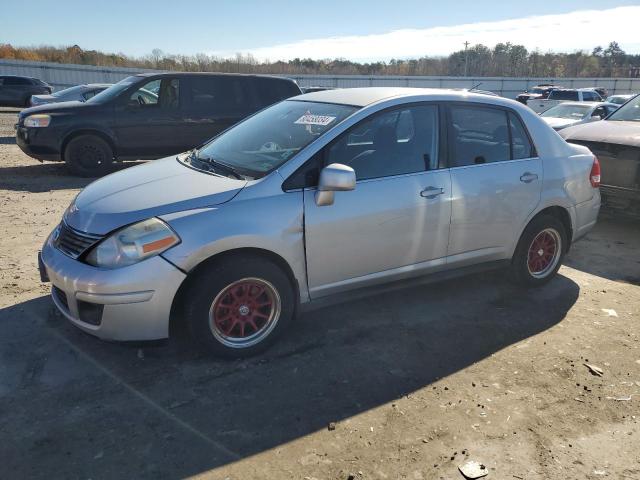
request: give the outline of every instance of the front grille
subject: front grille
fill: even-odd
[[[52,286],[52,295],[56,297],[56,298],[64,307],[68,312],[70,310],[69,309],[67,297],[66,293],[62,291],[62,290],[55,286]]]
[[[61,251],[72,258],[76,259],[103,238],[99,235],[94,235],[78,231],[68,226],[63,222],[59,225],[59,231],[57,237],[54,241],[54,245]]]

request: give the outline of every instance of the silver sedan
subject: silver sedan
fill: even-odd
[[[323,91],[294,97],[255,114],[196,150],[109,175],[93,183],[78,195],[44,245],[40,258],[41,276],[53,284],[52,299],[59,310],[76,326],[103,339],[146,340],[168,337],[171,323],[185,323],[194,338],[219,356],[247,356],[263,350],[289,328],[298,310],[329,296],[364,288],[371,292],[385,285],[427,275],[432,281],[478,269],[508,268],[520,283],[534,287],[552,280],[572,242],[586,234],[595,224],[600,204],[598,161],[587,148],[565,143],[541,118],[522,104],[502,98],[459,91],[392,88],[367,88]]]
[[[77,101],[84,102],[111,86],[111,84],[83,84],[60,90],[48,95],[32,95],[30,102],[31,107],[45,104],[72,101]]]

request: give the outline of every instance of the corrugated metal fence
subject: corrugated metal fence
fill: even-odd
[[[373,76],[351,75],[288,75],[302,86],[324,86],[346,88],[374,86],[392,86],[450,88],[468,88],[480,84],[478,88],[491,91],[511,99],[529,87],[541,83],[554,83],[570,88],[593,87],[604,87],[612,94],[619,94],[640,92],[640,78],[525,78],[503,77],[444,77],[422,76]],[[150,70],[128,68],[106,67],[11,60],[0,60],[0,75],[5,74],[21,75],[39,78],[51,84],[57,90],[83,83],[114,83],[130,75]]]

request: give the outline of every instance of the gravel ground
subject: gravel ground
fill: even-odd
[[[523,291],[510,284],[502,272],[472,276],[435,285],[418,286],[305,313],[288,336],[265,355],[245,361],[218,361],[193,353],[186,343],[172,341],[147,344],[106,343],[85,335],[56,314],[37,273],[35,254],[85,180],[68,177],[62,165],[37,162],[22,154],[15,144],[12,109],[0,112],[0,420],[0,478],[40,478],[97,479],[110,478],[169,479],[191,477],[218,479],[462,479],[456,467],[468,458],[479,461],[489,469],[489,479],[640,479],[640,347],[640,225],[603,216],[596,229],[573,247],[559,276],[542,289]],[[591,375],[586,363],[603,368],[603,376]]]

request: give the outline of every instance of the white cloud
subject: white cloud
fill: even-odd
[[[432,56],[447,55],[454,51],[462,49],[465,41],[469,41],[472,45],[479,43],[489,46],[508,41],[515,44],[521,44],[531,50],[535,49],[568,52],[578,50],[589,50],[598,45],[606,46],[610,41],[616,40],[627,53],[640,53],[640,40],[637,33],[640,5],[599,10],[584,10],[564,14],[532,16],[518,19],[422,29],[403,29],[380,34],[307,39],[292,43],[251,49],[241,52],[253,54],[259,60],[289,60],[297,57],[318,59],[331,58],[344,58],[355,61],[388,60],[392,58],[415,58],[427,55]],[[231,56],[237,52],[211,52],[215,55]]]

